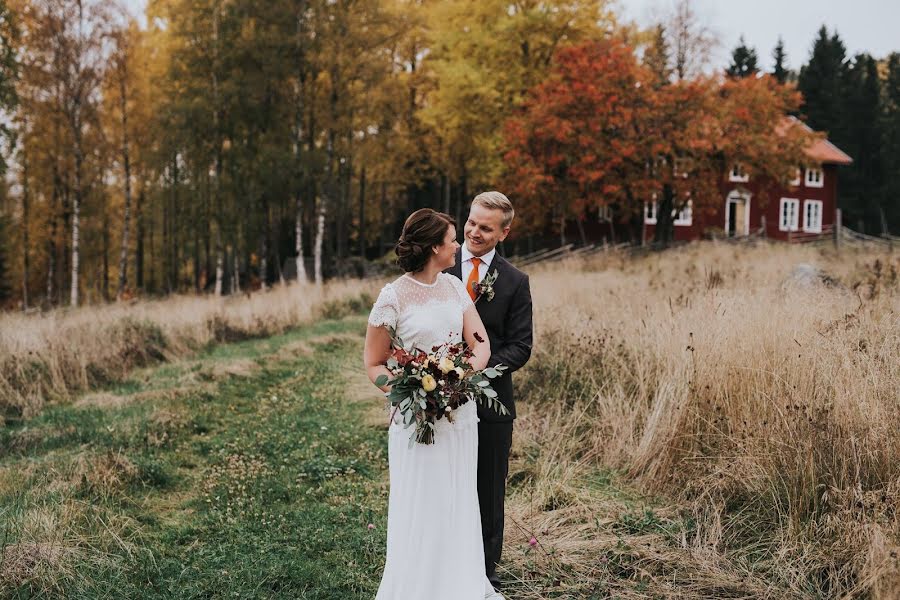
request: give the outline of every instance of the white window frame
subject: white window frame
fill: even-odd
[[[787,232],[790,231],[799,231],[799,219],[800,203],[799,199],[793,198],[781,198],[779,209],[779,230]],[[786,215],[785,208],[788,204],[793,206],[793,212],[791,221],[786,224],[785,219]]]
[[[684,208],[679,212],[675,209],[673,209],[673,224],[676,226],[692,226],[692,200],[688,200],[688,201]]]
[[[657,219],[656,217],[657,213],[657,202],[655,201],[644,203],[644,220],[645,224],[657,224]]]
[[[795,168],[795,177],[789,181],[789,185],[795,187],[800,186],[801,182],[802,174],[802,170],[799,168]]]
[[[734,164],[729,172],[729,182],[745,183],[749,181],[749,174],[745,171],[740,163],[734,163]]]
[[[806,187],[816,188],[820,188],[824,187],[824,170],[820,167],[818,168],[807,168],[805,172],[805,183]],[[819,174],[817,179],[814,174]]]
[[[598,207],[598,220],[602,222],[612,222],[612,207],[608,205],[602,205]]]
[[[804,200],[803,207],[803,231],[809,233],[821,233],[822,231],[823,211],[824,203],[820,200]],[[809,224],[809,207],[818,205],[817,223]]]

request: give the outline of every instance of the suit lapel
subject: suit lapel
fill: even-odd
[[[461,280],[462,280],[461,257],[461,249],[456,250],[456,258],[454,266],[448,269],[447,272]]]
[[[499,271],[502,265],[503,260],[499,253],[495,252],[494,256],[486,271],[486,275],[491,272],[491,270],[497,268],[499,273]]]

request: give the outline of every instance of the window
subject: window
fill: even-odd
[[[602,222],[610,222],[612,219],[612,208],[608,205],[598,206],[598,220]]]
[[[795,169],[795,174],[793,179],[789,181],[789,185],[792,186],[799,186],[801,182],[801,171],[800,167]]]
[[[729,182],[749,182],[749,176],[746,172],[743,167],[740,163],[735,163],[732,168],[729,174]]]
[[[688,226],[692,225],[692,201],[688,200],[687,204],[679,211],[673,210],[673,221],[675,226]]]
[[[822,214],[823,202],[818,200],[804,200],[804,220],[803,231],[811,233],[822,233]]]
[[[661,175],[666,172],[666,167],[668,162],[665,156],[657,156],[650,164],[650,168],[651,176],[658,179]]]
[[[784,231],[798,231],[799,199],[782,198],[780,204],[779,230]]]
[[[676,178],[687,178],[693,165],[692,159],[684,157],[674,159],[673,176]]]
[[[656,224],[657,221],[656,216],[657,209],[657,205],[656,201],[649,203],[645,203],[644,210],[644,219],[646,224]]]
[[[805,183],[807,187],[811,187],[820,188],[824,186],[824,175],[821,168],[807,168],[806,171]]]

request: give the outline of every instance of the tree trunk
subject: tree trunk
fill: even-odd
[[[386,237],[386,228],[383,219],[379,227],[379,236],[378,257],[382,256],[388,245],[388,241]],[[385,181],[382,181],[380,187],[380,200],[382,208],[387,206],[387,196],[386,189],[387,185]]]
[[[322,266],[322,256],[326,217],[328,208],[329,196],[333,187],[333,170],[335,133],[333,128],[329,130],[326,151],[326,168],[325,181],[319,196],[315,243],[314,248],[314,275],[316,285],[321,285],[323,281]],[[332,111],[334,112],[337,99],[336,93],[332,91]]]
[[[451,211],[450,181],[448,176],[443,175],[441,176],[443,199],[443,212],[449,215]]]
[[[22,244],[23,266],[22,285],[23,309],[27,310],[29,307],[28,283],[29,279],[29,240],[28,236],[29,224],[29,181],[27,147],[23,146],[22,159],[23,162],[22,167],[23,171],[22,184],[23,188],[22,195]]]
[[[240,284],[240,256],[239,243],[235,243],[233,247],[233,273],[231,289],[231,293],[234,295],[241,292]]]
[[[304,142],[304,100],[306,76],[304,62],[305,58],[304,23],[307,1],[301,0],[297,3],[296,24],[296,30],[295,65],[296,75],[294,125],[295,190],[294,194],[295,208],[295,237],[296,269],[298,283],[305,283],[307,279],[304,257],[303,232],[303,198],[304,170],[302,162],[302,150]]]
[[[138,194],[136,210],[136,244],[135,267],[136,285],[137,289],[144,290],[145,285],[144,278],[144,237],[145,231],[143,210],[144,212],[144,191],[142,183],[140,193]]]
[[[72,208],[72,220],[71,224],[72,240],[72,248],[70,303],[74,307],[78,306],[79,300],[80,232],[80,212],[82,200],[82,172],[83,156],[81,147],[80,130],[80,125],[76,137],[75,160],[75,187]]]
[[[579,233],[580,238],[581,240],[582,246],[586,246],[588,244],[583,222],[583,215],[578,215],[576,218],[576,223]]]
[[[327,207],[327,199],[324,193],[319,199],[316,229],[316,234],[314,246],[314,280],[317,285],[323,284],[322,275],[322,256],[325,222]]]
[[[119,260],[119,277],[116,296],[117,301],[121,300],[127,281],[127,259],[129,243],[131,208],[131,173],[126,102],[127,98],[125,77],[123,73],[119,81],[121,120],[123,133],[122,148],[124,172],[124,205],[123,226],[121,248]]]
[[[259,273],[261,290],[265,291],[267,288],[268,262],[268,241],[269,219],[269,212],[268,201],[264,192],[260,197],[260,206],[263,220],[258,240],[259,246]]]
[[[192,255],[193,261],[193,284],[195,293],[199,294],[201,289],[201,282],[200,231],[200,227],[198,223],[194,222],[192,229],[193,233]],[[193,181],[199,181],[199,178],[195,177]]]
[[[170,252],[170,244],[169,240],[170,230],[169,222],[171,218],[170,211],[170,195],[164,195],[162,201],[162,207],[163,211],[162,220],[162,269],[167,295],[172,292],[171,274],[172,270],[170,264],[171,259]]]
[[[658,204],[656,214],[655,241],[657,244],[664,248],[668,247],[673,240],[674,234],[674,223],[673,219],[674,201],[674,190],[671,184],[665,184],[662,190],[661,199]]]
[[[47,243],[47,251],[48,261],[46,287],[46,301],[48,305],[54,304],[54,285],[56,274],[57,232],[59,193],[58,176],[54,172],[54,187],[52,197],[52,204],[50,218],[50,233]]]
[[[111,243],[110,236],[110,225],[109,220],[108,207],[104,206],[103,212],[102,231],[103,254],[102,257],[102,297],[105,303],[109,301],[109,256]],[[104,193],[104,204],[106,202]]]
[[[366,233],[366,224],[365,220],[366,216],[365,210],[366,198],[366,169],[364,165],[360,172],[359,199],[359,221],[358,228],[359,254],[360,258],[365,259],[366,255],[366,245],[367,238]]]
[[[180,178],[178,163],[178,156],[176,151],[172,158],[172,181],[170,205],[168,224],[169,228],[168,241],[169,270],[168,281],[170,282],[169,289],[170,293],[179,291],[179,268],[180,258],[178,228],[178,214],[179,198],[178,189]]]
[[[284,215],[285,211],[283,206],[279,206],[278,217],[275,221],[277,232],[275,236],[275,241],[273,245],[276,270],[279,282],[282,287],[286,286],[286,282],[283,271],[281,251],[282,245],[282,224],[284,221]]]
[[[215,148],[215,163],[214,198],[216,222],[215,244],[216,248],[216,272],[215,295],[219,298],[222,294],[224,271],[223,224],[223,211],[221,193],[222,145],[223,141],[220,129],[219,87],[217,74],[218,64],[219,18],[220,5],[217,0],[213,12],[213,51],[214,55],[212,68],[214,136]]]
[[[148,289],[155,289],[154,285],[155,283],[155,262],[154,258],[156,255],[154,245],[155,221],[154,217],[148,220],[149,226],[148,230],[149,260],[147,263],[148,267]]]
[[[464,170],[461,180],[461,208],[460,212],[461,216],[458,222],[462,222],[462,219],[466,213],[466,206],[469,202],[468,181],[467,173]]]
[[[349,230],[351,218],[349,209],[350,181],[352,169],[349,156],[348,156],[345,163],[341,165],[339,172],[340,184],[338,222],[338,255],[341,259],[345,259],[349,253]]]
[[[305,283],[307,280],[303,249],[303,212],[302,193],[299,189],[295,195],[295,238],[296,265],[297,279],[298,283]]]
[[[204,245],[204,262],[202,288],[205,292],[208,286],[212,267],[211,242],[211,184],[209,175],[207,171],[205,178],[206,183],[204,196],[205,203],[203,241]]]

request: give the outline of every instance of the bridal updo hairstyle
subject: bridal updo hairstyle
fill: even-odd
[[[412,213],[405,222],[402,233],[395,247],[398,263],[404,272],[415,273],[423,269],[431,256],[433,247],[443,244],[449,226],[456,226],[455,220],[447,214],[435,211],[429,208],[423,208]]]

